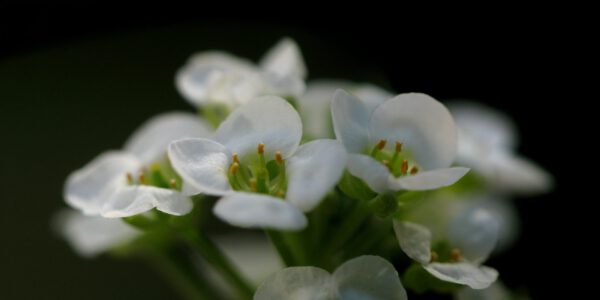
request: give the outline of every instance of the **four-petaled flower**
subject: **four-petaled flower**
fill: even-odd
[[[451,115],[443,105],[434,99],[424,94],[415,93],[401,94],[374,107],[367,106],[358,98],[342,90],[338,90],[333,97],[331,108],[335,136],[342,142],[349,154],[348,170],[351,174],[363,180],[374,191],[380,193],[403,190],[430,190],[454,184],[470,170],[463,167],[449,167],[453,162],[456,151],[456,129]]]
[[[334,140],[316,140],[299,146],[302,134],[302,124],[299,116],[292,106],[283,99],[275,96],[265,96],[253,100],[235,110],[218,128],[212,139],[184,139],[173,142],[169,147],[168,152],[173,167],[188,185],[197,191],[211,195],[223,196],[214,207],[214,212],[218,217],[231,224],[244,227],[260,227],[290,230],[303,228],[307,223],[306,217],[302,213],[313,209],[335,185],[341,176],[346,162],[346,154],[341,144]]]

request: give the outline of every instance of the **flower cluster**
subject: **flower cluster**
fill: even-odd
[[[447,106],[423,93],[405,93],[396,95],[377,86],[338,80],[322,80],[305,83],[307,69],[296,42],[286,38],[270,49],[258,65],[224,52],[196,53],[176,74],[176,85],[183,97],[198,109],[199,114],[172,112],[153,117],[134,132],[121,150],[106,151],[67,178],[64,190],[65,201],[73,208],[57,215],[57,227],[80,255],[91,256],[106,252],[128,256],[144,256],[168,264],[184,296],[190,298],[319,299],[408,299],[405,287],[415,293],[434,292],[455,294],[459,299],[478,299],[499,293],[510,294],[499,282],[496,269],[482,265],[489,256],[511,245],[518,225],[509,196],[545,192],[552,187],[552,177],[535,164],[515,154],[516,137],[509,119],[491,109],[462,101]],[[274,251],[251,245],[272,243]],[[224,244],[217,242],[229,236],[238,242]]]

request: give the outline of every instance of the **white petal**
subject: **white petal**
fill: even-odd
[[[430,230],[424,226],[414,223],[394,220],[394,229],[396,236],[401,248],[407,256],[420,263],[423,264],[429,263],[431,259],[431,244],[432,236]]]
[[[305,64],[298,46],[295,41],[289,38],[283,38],[271,49],[267,52],[261,61],[260,65],[262,69],[281,77],[290,76],[294,76],[304,78],[307,72]]]
[[[467,135],[495,148],[500,148],[506,150],[510,150],[514,149],[517,143],[517,131],[513,122],[508,116],[501,112],[481,104],[473,102],[462,101],[460,102],[449,103],[448,107],[454,118],[457,125]]]
[[[213,195],[221,195],[231,191],[231,188],[227,174],[231,156],[223,145],[207,139],[183,139],[171,143],[168,149],[168,153],[172,166],[183,179],[186,184],[191,185],[194,190],[203,192]]]
[[[249,154],[255,154],[257,146],[260,142],[265,145],[265,155],[272,158],[276,151],[280,151],[284,158],[291,156],[297,148],[300,142],[302,134],[302,124],[299,115],[289,103],[281,98],[273,96],[266,96],[257,98],[233,111],[224,122],[223,121],[215,133],[215,139],[224,145],[232,152],[238,153],[242,156]]]
[[[99,217],[86,216],[80,213],[70,210],[64,210],[55,216],[54,223],[57,229],[64,237],[78,254],[85,257],[92,257],[134,239],[139,233],[139,232],[119,219],[110,219]]]
[[[352,84],[344,81],[322,80],[309,82],[306,91],[298,100],[298,106],[300,114],[302,118],[304,128],[304,134],[312,138],[328,138],[333,137],[333,127],[331,119],[331,102],[335,91],[340,88],[346,87]]]
[[[418,174],[405,176],[396,178],[396,177],[390,175],[389,180],[389,185],[392,190],[429,190],[449,186],[455,183],[463,177],[469,170],[468,168],[460,167],[453,167],[451,168],[437,169],[435,170],[420,172]]]
[[[350,92],[356,96],[364,103],[368,110],[370,114],[381,104],[390,99],[394,97],[394,95],[380,87],[370,84],[360,84],[350,88]]]
[[[135,131],[125,144],[124,149],[133,154],[144,164],[148,164],[164,157],[166,153],[169,143],[175,140],[188,137],[206,137],[211,134],[211,130],[209,126],[196,115],[190,113],[178,112],[171,112],[158,115],[145,122],[142,126]]]
[[[483,289],[488,287],[498,278],[498,273],[495,269],[484,266],[478,266],[467,263],[432,263],[423,267],[431,274],[441,280],[466,285],[474,289]]]
[[[331,106],[332,119],[336,138],[342,142],[349,153],[363,153],[368,145],[368,136],[369,112],[366,106],[356,97],[342,90],[337,90],[334,95]]]
[[[180,193],[173,190],[143,185],[133,185],[121,189],[112,195],[112,196],[103,206],[102,216],[108,218],[119,218],[133,216],[150,210],[158,206],[161,211],[175,215],[182,215],[190,212],[192,208],[191,201]]]
[[[110,151],[101,154],[81,169],[75,171],[68,176],[64,190],[64,196],[68,204],[80,210],[87,215],[99,215],[103,204],[113,193],[127,184],[126,173],[131,172],[137,172],[141,166],[140,162],[132,155],[124,152]]]
[[[395,141],[400,141],[419,164],[427,170],[447,167],[451,165],[456,155],[456,130],[454,122],[448,110],[439,102],[428,95],[417,93],[401,94],[377,107],[371,116],[369,126],[370,140],[373,145],[379,140],[384,139],[388,141],[388,145],[393,145]]]
[[[187,196],[193,196],[198,195],[202,193],[202,191],[196,188],[185,181],[183,181],[182,186],[181,193]]]
[[[286,167],[288,179],[288,187],[286,195],[286,200],[301,210],[305,212],[309,211],[316,207],[331,189],[334,188],[344,171],[347,160],[347,155],[341,143],[335,140],[322,139],[310,142],[299,147],[295,154],[289,159]]]
[[[271,228],[283,230],[296,230],[304,228],[307,224],[307,219],[300,211],[290,204],[281,199],[266,195],[261,194],[236,192],[225,196],[218,201],[213,210],[214,214],[223,220],[235,226],[257,228]]]
[[[516,240],[518,236],[520,224],[517,210],[514,204],[510,199],[506,199],[502,197],[497,197],[493,195],[481,195],[475,197],[471,200],[467,201],[467,209],[473,210],[478,209],[484,209],[492,216],[498,225],[498,240],[494,252],[499,253],[509,248]]]
[[[291,96],[297,98],[301,96],[304,92],[306,88],[306,85],[304,81],[301,77],[293,76],[288,76],[282,77],[270,72],[260,72],[262,82],[263,80],[264,89],[260,95],[270,95],[287,96]]]
[[[308,266],[310,267],[292,267],[281,270],[271,276],[262,283],[258,288],[254,296],[253,300],[269,300],[278,299],[301,300],[327,300],[332,299],[332,286],[331,275],[323,269]]]
[[[364,255],[350,260],[338,267],[334,273],[333,278],[337,285],[340,299],[345,300],[362,300],[366,299],[393,300],[407,299],[406,292],[393,265],[381,257],[368,255]]]
[[[514,299],[508,290],[500,281],[496,281],[490,286],[484,289],[475,290],[470,288],[464,288],[459,291],[456,295],[456,300],[507,300]]]
[[[348,172],[361,179],[374,191],[380,193],[388,191],[388,179],[391,175],[388,169],[381,163],[369,156],[360,154],[348,154]]]
[[[497,221],[494,216],[482,208],[476,208],[472,209],[467,209],[462,213],[455,217],[449,226],[448,237],[453,247],[460,249],[461,255],[471,262],[479,264],[486,260],[495,247],[497,241],[499,228]]]
[[[553,182],[552,175],[536,164],[529,160],[523,157],[498,154],[491,158],[495,165],[495,172],[489,175],[492,185],[499,190],[508,191],[524,195],[547,192],[552,188]]]

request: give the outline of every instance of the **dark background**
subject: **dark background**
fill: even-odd
[[[184,6],[142,11],[103,10],[95,7],[74,11],[70,9],[32,9],[13,11],[9,6],[0,6],[0,143],[0,203],[0,299],[167,299],[176,296],[161,277],[141,262],[121,261],[105,257],[87,261],[76,256],[61,239],[53,234],[49,225],[52,213],[65,206],[62,197],[62,185],[69,172],[80,167],[102,151],[119,148],[133,129],[150,116],[168,110],[193,110],[177,93],[173,84],[174,73],[193,52],[209,49],[221,49],[256,60],[283,35],[293,37],[299,43],[308,66],[310,78],[345,78],[376,83],[398,92],[420,91],[441,99],[461,97],[480,100],[513,116],[521,132],[520,152],[545,166],[556,178],[556,190],[548,195],[518,200],[523,229],[519,243],[504,255],[491,261],[509,287],[526,288],[536,300],[555,295],[556,290],[548,287],[563,278],[558,268],[570,263],[559,240],[567,238],[557,225],[558,216],[568,215],[558,201],[565,198],[565,183],[572,171],[571,165],[559,158],[571,140],[563,134],[569,113],[564,104],[568,99],[560,92],[563,54],[555,47],[561,44],[561,26],[552,20],[531,19],[529,14],[507,14],[500,18],[492,18],[486,14],[453,16],[443,19],[427,14],[407,20],[408,13],[365,12],[333,18],[335,14],[270,17],[265,19],[207,17],[207,11],[191,10]]]

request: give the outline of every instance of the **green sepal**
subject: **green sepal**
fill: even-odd
[[[360,179],[352,175],[347,171],[345,171],[338,185],[341,191],[347,196],[351,198],[364,201],[368,201],[372,199],[378,195],[373,191]]]

